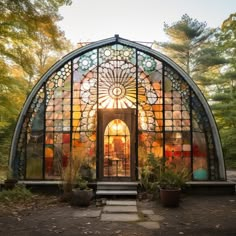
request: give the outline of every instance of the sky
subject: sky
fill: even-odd
[[[223,21],[229,17],[229,15],[236,12],[236,0],[73,0],[72,6],[65,6],[60,8],[60,13],[63,17],[63,20],[58,24],[65,33],[66,37],[72,41],[75,44],[79,42],[91,42],[111,37],[118,33],[120,37],[135,41],[151,42],[156,41],[166,41],[167,39],[165,34],[163,31],[164,22],[170,25],[175,22],[180,20],[186,12],[191,18],[196,19],[200,22],[206,22],[208,27],[220,27]]]

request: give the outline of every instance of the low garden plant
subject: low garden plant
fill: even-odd
[[[4,203],[8,203],[21,202],[21,201],[23,202],[28,200],[32,198],[33,195],[30,190],[27,189],[24,185],[18,184],[11,190],[4,190],[0,192],[0,202]]]

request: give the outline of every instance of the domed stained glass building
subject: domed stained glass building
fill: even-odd
[[[25,103],[17,124],[11,148],[10,164],[16,177],[22,180],[57,180],[61,178],[61,169],[67,167],[69,158],[78,158],[92,166],[94,180],[119,181],[138,181],[139,170],[150,152],[157,158],[166,158],[166,163],[172,163],[186,167],[192,174],[192,181],[205,180],[212,181],[226,179],[223,155],[218,131],[210,109],[200,90],[189,76],[169,58],[150,48],[117,36],[95,42],[74,51],[64,57],[51,67],[32,90]]]

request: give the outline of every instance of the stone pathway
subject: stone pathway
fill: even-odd
[[[102,209],[97,210],[89,209],[79,210],[74,213],[74,217],[80,217],[97,218],[99,217],[101,221],[112,222],[134,222],[141,226],[151,230],[160,228],[160,222],[165,218],[161,216],[154,213],[153,210],[147,209],[138,209],[136,200],[126,200],[118,201],[108,200],[107,202],[106,200],[106,205],[102,207]]]
[[[236,184],[236,171],[234,170],[227,170],[226,172],[227,176],[227,180],[231,182],[235,182]]]
[[[129,222],[138,221],[139,219],[136,201],[115,201],[109,200],[111,201],[108,201],[106,206],[104,206],[102,212],[101,217],[101,221],[120,222],[120,221],[125,222]]]

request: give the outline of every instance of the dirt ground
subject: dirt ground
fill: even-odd
[[[170,236],[175,235],[189,235],[206,236],[211,235],[216,236],[220,235],[225,236],[236,236],[236,195],[226,196],[188,196],[184,195],[178,208],[163,208],[158,201],[138,201],[138,209],[152,209],[157,214],[165,218],[160,223],[160,229],[150,230],[138,225],[134,222],[130,223],[110,222],[103,222],[98,218],[77,218],[74,213],[85,209],[69,206],[68,204],[59,202],[56,197],[48,196],[42,198],[36,199],[34,203],[27,206],[15,205],[10,208],[6,208],[0,205],[0,235],[8,236],[30,236],[61,235],[65,236],[94,235],[109,236],[107,235],[128,236],[137,235],[139,236],[166,235]],[[101,207],[96,207],[94,202],[88,209],[101,209]]]

